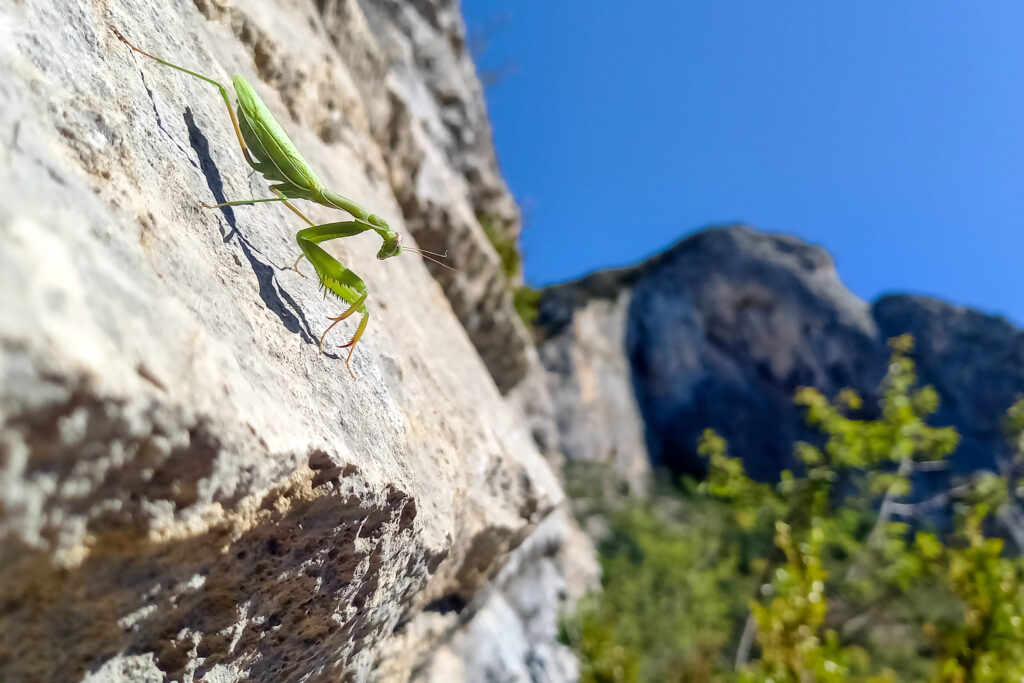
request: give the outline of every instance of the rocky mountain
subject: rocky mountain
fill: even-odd
[[[12,681],[237,681],[572,680],[576,663],[555,637],[558,611],[594,579],[593,552],[566,512],[550,446],[541,452],[534,441],[552,420],[536,352],[511,303],[498,256],[477,220],[514,237],[519,213],[498,172],[480,87],[465,47],[465,30],[455,0],[250,0],[118,0],[0,0],[0,446],[0,679]],[[347,321],[330,333],[322,355],[316,342],[339,302],[321,297],[314,280],[292,270],[300,221],[278,203],[207,210],[206,204],[268,195],[265,181],[246,166],[217,89],[130,51],[112,32],[111,25],[148,51],[227,83],[235,72],[249,79],[324,181],[389,220],[411,245],[449,253],[459,270],[430,269],[414,254],[378,262],[379,243],[365,235],[324,245],[368,283],[370,322],[348,372],[339,345],[356,329]],[[341,213],[303,204],[316,222],[344,220]]]
[[[746,226],[729,226],[700,231],[636,267],[601,272],[544,291],[538,320],[544,334],[540,355],[549,371],[563,450],[569,457],[613,463],[622,475],[633,482],[648,462],[699,475],[703,465],[695,450],[701,430],[711,426],[728,439],[731,452],[742,457],[752,475],[769,480],[791,465],[794,440],[812,438],[792,400],[798,386],[814,386],[831,396],[845,386],[871,397],[887,368],[887,339],[907,332],[915,336],[921,382],[934,385],[943,400],[934,422],[956,426],[963,440],[952,460],[953,474],[994,467],[994,458],[1005,449],[999,421],[1016,398],[1024,394],[1024,333],[1006,320],[924,297],[886,296],[870,306],[843,287],[828,253],[791,236],[760,233]],[[631,387],[633,406],[626,405],[622,390]]]

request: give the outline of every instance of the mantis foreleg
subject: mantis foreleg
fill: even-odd
[[[350,341],[340,348],[350,348],[346,361],[346,367],[352,372],[349,363],[355,347],[367,326],[369,314],[365,304],[368,292],[364,282],[352,271],[345,267],[318,244],[333,239],[352,236],[373,228],[369,225],[358,221],[348,221],[314,226],[299,231],[296,235],[296,240],[304,255],[313,266],[322,286],[328,291],[350,304],[349,308],[338,316],[328,318],[332,321],[321,337],[319,344],[321,351],[325,336],[334,326],[354,313],[359,312],[362,317],[355,333]]]

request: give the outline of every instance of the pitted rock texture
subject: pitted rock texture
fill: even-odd
[[[336,466],[324,451],[312,451],[304,463],[285,457],[296,469],[260,496],[244,495],[244,482],[213,471],[223,453],[238,449],[266,459],[278,459],[247,430],[230,436],[205,419],[155,401],[137,402],[101,398],[87,381],[73,387],[49,382],[34,388],[48,399],[28,410],[4,410],[5,504],[0,620],[11,647],[0,659],[5,680],[74,680],[128,652],[149,651],[155,668],[170,680],[201,679],[209,675],[285,680],[372,668],[372,643],[389,635],[400,617],[373,605],[410,603],[446,555],[444,550],[427,550],[416,530],[416,499],[391,485],[374,491],[355,465]],[[32,379],[9,367],[3,378],[25,388]],[[189,512],[208,500],[214,510],[199,520],[188,520]]]
[[[378,242],[366,235],[325,245],[369,285],[370,324],[347,374],[340,345],[355,323],[338,325],[319,354],[316,341],[340,303],[322,298],[313,279],[291,270],[299,219],[276,203],[209,211],[198,204],[268,195],[265,181],[244,165],[224,104],[213,87],[130,52],[109,30],[113,24],[146,50],[225,82],[236,72],[250,79],[324,181],[409,232],[392,180],[396,169],[378,135],[377,102],[359,85],[384,53],[359,5],[266,0],[93,3],[85,0],[0,0],[0,382],[0,679],[13,681],[118,680],[233,681],[406,680],[458,628],[439,606],[472,603],[515,549],[562,499],[560,487],[517,412],[505,402],[441,289],[418,258],[375,260]],[[337,212],[303,204],[318,223],[344,219]],[[324,12],[350,12],[346,36]],[[449,204],[471,218],[473,191]],[[402,101],[410,113],[427,104]],[[444,171],[465,176],[462,165]]]

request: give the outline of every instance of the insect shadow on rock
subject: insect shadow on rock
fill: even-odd
[[[233,209],[229,206],[225,206],[221,209],[230,231],[222,237],[225,243],[229,242],[233,236],[237,236],[237,242],[256,276],[261,298],[269,310],[273,312],[290,332],[299,333],[305,343],[314,343],[315,338],[299,306],[285,290],[276,284],[274,267],[260,260],[257,256],[258,250],[239,232]],[[195,123],[194,117],[190,108],[185,109],[184,120],[189,136],[189,141],[199,160],[199,168],[203,174],[210,190],[216,199],[222,200],[224,196],[221,176],[210,155],[208,140]]]
[[[116,27],[110,27],[118,39],[139,54],[215,86],[226,104],[238,142],[247,163],[271,183],[272,197],[225,201],[218,195],[218,205],[202,204],[209,209],[266,202],[281,202],[310,226],[295,233],[301,253],[293,266],[298,272],[298,263],[304,257],[312,264],[325,294],[329,292],[350,305],[338,316],[328,318],[331,322],[320,337],[318,346],[322,352],[324,338],[335,325],[355,313],[360,313],[361,319],[351,340],[339,348],[350,348],[345,360],[347,370],[352,374],[350,362],[355,346],[365,331],[370,316],[366,304],[368,291],[362,279],[319,246],[322,242],[356,235],[369,230],[377,233],[384,242],[376,257],[381,260],[400,255],[403,250],[400,235],[391,229],[387,221],[324,185],[247,80],[236,74],[232,80],[237,102],[237,118],[226,87],[218,81],[159,58],[135,46]],[[288,200],[302,199],[349,213],[355,220],[316,225]],[[405,247],[409,251],[448,267],[433,258],[446,255]]]

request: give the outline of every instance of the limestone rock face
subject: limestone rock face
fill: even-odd
[[[519,547],[488,589],[476,597],[473,617],[417,676],[418,683],[446,683],[461,677],[468,681],[505,681],[521,683],[575,681],[578,676],[577,662],[568,649],[558,644],[558,622],[561,612],[551,608],[557,605],[570,610],[587,589],[597,589],[599,571],[590,539],[571,521],[567,505],[545,519],[524,544]]]
[[[629,480],[640,478],[644,461],[698,474],[702,466],[695,449],[700,432],[711,426],[728,438],[733,452],[744,455],[752,475],[770,478],[789,462],[791,443],[803,432],[792,405],[793,390],[807,384],[834,391],[845,386],[871,386],[885,364],[861,362],[876,348],[876,331],[867,305],[853,297],[840,283],[827,252],[790,237],[757,233],[744,225],[704,230],[636,267],[596,273],[578,281],[545,290],[539,319],[548,336],[540,351],[553,380],[563,449],[567,457],[610,462]],[[613,425],[603,433],[594,430],[594,424]],[[635,406],[622,404],[635,396]]]
[[[314,279],[291,270],[301,221],[278,203],[207,210],[198,205],[268,195],[265,181],[246,167],[217,89],[129,51],[108,28],[112,24],[147,51],[227,83],[234,72],[247,77],[327,184],[389,220],[411,245],[430,234],[410,226],[424,218],[406,193],[439,198],[439,215],[456,216],[469,235],[480,207],[502,204],[502,183],[473,178],[473,168],[494,168],[482,138],[445,148],[414,121],[446,120],[436,98],[421,100],[396,72],[388,36],[432,35],[456,52],[460,22],[451,2],[379,3],[371,13],[355,2],[127,0],[112,4],[72,0],[0,0],[0,412],[0,678],[5,680],[176,681],[405,680],[474,618],[475,599],[531,531],[563,500],[560,487],[519,414],[504,401],[474,344],[451,309],[475,312],[480,330],[492,325],[487,272],[496,258],[475,229],[478,257],[447,295],[416,256],[376,261],[379,240],[369,234],[324,245],[368,283],[370,322],[347,374],[341,345],[354,330],[354,320],[337,326],[318,354],[318,336],[343,306],[320,295]],[[340,213],[304,203],[301,208],[316,222],[345,220]]]
[[[702,471],[694,452],[698,437],[705,427],[712,427],[728,438],[732,452],[745,455],[752,477],[771,478],[784,466],[790,466],[792,442],[804,435],[800,422],[794,420],[793,394],[799,386],[817,386],[829,395],[844,387],[873,387],[884,370],[884,359],[873,357],[878,337],[868,306],[843,287],[827,252],[788,236],[761,234],[742,226],[707,230],[681,242],[644,267],[644,273],[633,289],[626,343],[639,403],[647,426],[652,460],[689,472]]]
[[[603,271],[579,281],[546,289],[539,307],[539,323],[546,336],[540,347],[541,358],[548,375],[548,385],[556,418],[558,451],[569,460],[596,463],[607,463],[635,491],[645,490],[650,474],[650,462],[645,441],[644,423],[634,394],[633,377],[625,351],[627,322],[632,296],[631,282],[638,271],[627,269],[620,271]]]

